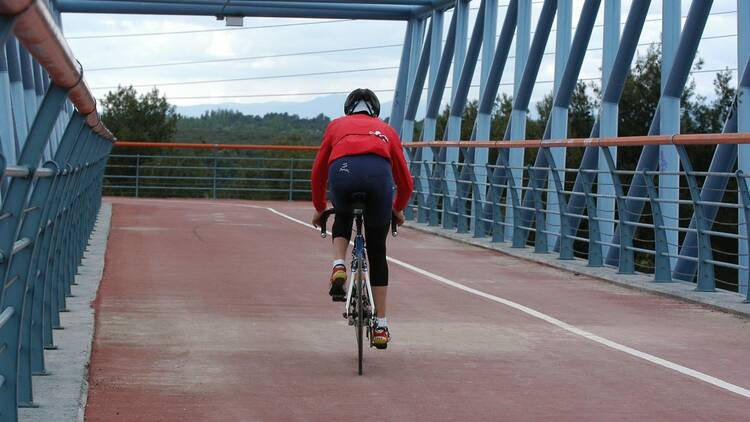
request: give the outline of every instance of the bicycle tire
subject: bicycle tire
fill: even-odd
[[[356,282],[357,288],[357,314],[355,327],[356,331],[358,351],[358,374],[363,376],[363,339],[364,317],[363,288],[364,290],[363,281],[362,262],[360,257],[360,260],[357,271],[357,278]]]

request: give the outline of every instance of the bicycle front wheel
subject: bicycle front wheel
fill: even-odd
[[[364,292],[363,273],[359,264],[357,272],[356,289],[357,297],[356,295],[357,312],[355,328],[356,332],[358,352],[358,374],[363,375],[363,341],[364,319]]]

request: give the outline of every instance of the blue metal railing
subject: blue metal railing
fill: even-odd
[[[33,406],[32,374],[45,374],[44,350],[54,347],[53,329],[60,328],[59,313],[66,308],[66,301],[100,207],[103,170],[114,138],[100,121],[93,98],[82,76],[82,72],[71,53],[55,21],[55,12],[39,1],[9,0],[0,2],[0,45],[4,45],[0,78],[0,113],[11,118],[0,119],[0,139],[2,143],[0,170],[2,175],[0,217],[0,399],[0,421],[17,421],[17,406]]]
[[[651,273],[655,282],[671,282],[674,278],[694,280],[698,291],[711,292],[719,288],[743,292],[746,301],[750,299],[746,283],[737,283],[737,271],[747,269],[738,258],[742,253],[730,247],[749,240],[746,225],[736,222],[737,209],[750,216],[750,199],[747,176],[742,171],[730,172],[694,171],[688,145],[675,141],[676,137],[671,139],[678,151],[683,171],[671,173],[645,170],[627,170],[617,166],[609,151],[609,146],[596,146],[593,140],[580,141],[580,145],[567,141],[568,148],[591,146],[601,148],[611,175],[611,185],[595,182],[602,170],[527,165],[522,167],[508,165],[501,150],[497,166],[432,160],[410,161],[415,183],[410,219],[462,233],[473,233],[476,238],[490,237],[493,242],[510,242],[515,249],[532,245],[537,253],[557,253],[562,260],[585,258],[592,267],[614,265],[622,274]],[[690,255],[679,249],[682,243],[672,245],[678,253],[671,252],[667,232],[672,229],[661,209],[667,203],[681,207],[681,217],[674,225],[682,238],[691,233],[697,236],[697,254]],[[723,190],[719,200],[704,200],[701,195],[705,180],[711,177],[724,177],[734,182]],[[676,199],[667,199],[659,195],[658,177],[670,173],[682,180]],[[677,257],[697,263],[697,273],[675,277],[673,262]],[[451,191],[441,169],[451,165],[455,174],[467,174]],[[602,217],[598,204],[600,198],[611,198],[615,203],[614,218]],[[687,135],[691,145],[726,143],[720,135],[706,135],[704,141],[694,135]],[[600,225],[610,222],[619,228],[612,242],[602,239]],[[626,207],[626,201],[639,201],[651,210],[645,213],[633,213]],[[581,197],[586,205],[582,212],[570,211],[568,207],[574,197]],[[670,142],[670,137],[640,137],[643,145]],[[647,193],[646,197],[630,196],[626,193],[639,183]],[[433,148],[460,148],[454,143],[430,143]],[[604,259],[614,248],[619,259],[613,265]],[[735,135],[729,142],[746,143],[750,136]],[[583,182],[583,191],[573,189],[577,175]],[[546,206],[553,197],[559,204],[557,211]],[[548,154],[551,148],[539,142],[540,154]],[[548,183],[539,179],[540,172],[551,175]],[[510,147],[510,142],[493,145],[501,149]],[[709,211],[716,215],[717,209],[721,218],[708,218]],[[557,225],[549,222],[551,215],[557,216]],[[414,158],[416,149],[407,148]],[[528,205],[519,199],[530,198]],[[461,143],[463,149],[471,143]],[[631,141],[628,146],[639,145]],[[407,145],[415,148],[419,143]],[[512,177],[517,172],[521,178]]]
[[[209,154],[186,155],[128,154],[112,154],[104,176],[103,191],[105,195],[143,197],[196,197],[214,199],[274,199],[301,200],[310,198],[310,176],[313,157],[270,157],[256,152],[244,153],[217,151]]]

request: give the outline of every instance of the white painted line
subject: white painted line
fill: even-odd
[[[699,380],[750,399],[750,390],[704,373],[672,362],[602,337],[564,322],[541,312],[520,304],[467,286],[407,263],[391,257],[387,257],[388,261],[424,276],[444,284],[504,305],[515,309],[535,318],[539,319],[564,330],[610,348],[644,360]],[[309,224],[269,207],[245,204],[224,204],[218,203],[214,205],[229,205],[241,207],[267,210],[284,218],[310,228],[315,228]],[[173,203],[178,201],[169,201]]]

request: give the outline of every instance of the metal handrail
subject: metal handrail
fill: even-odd
[[[75,58],[60,29],[56,24],[46,5],[40,0],[6,0],[0,3],[0,14],[14,17],[13,33],[19,41],[49,74],[53,82],[58,86],[68,90],[68,97],[81,114],[85,116],[86,124],[96,133],[106,139],[114,141],[115,137],[105,126],[101,121],[97,112],[95,99],[83,76],[83,69]]]

